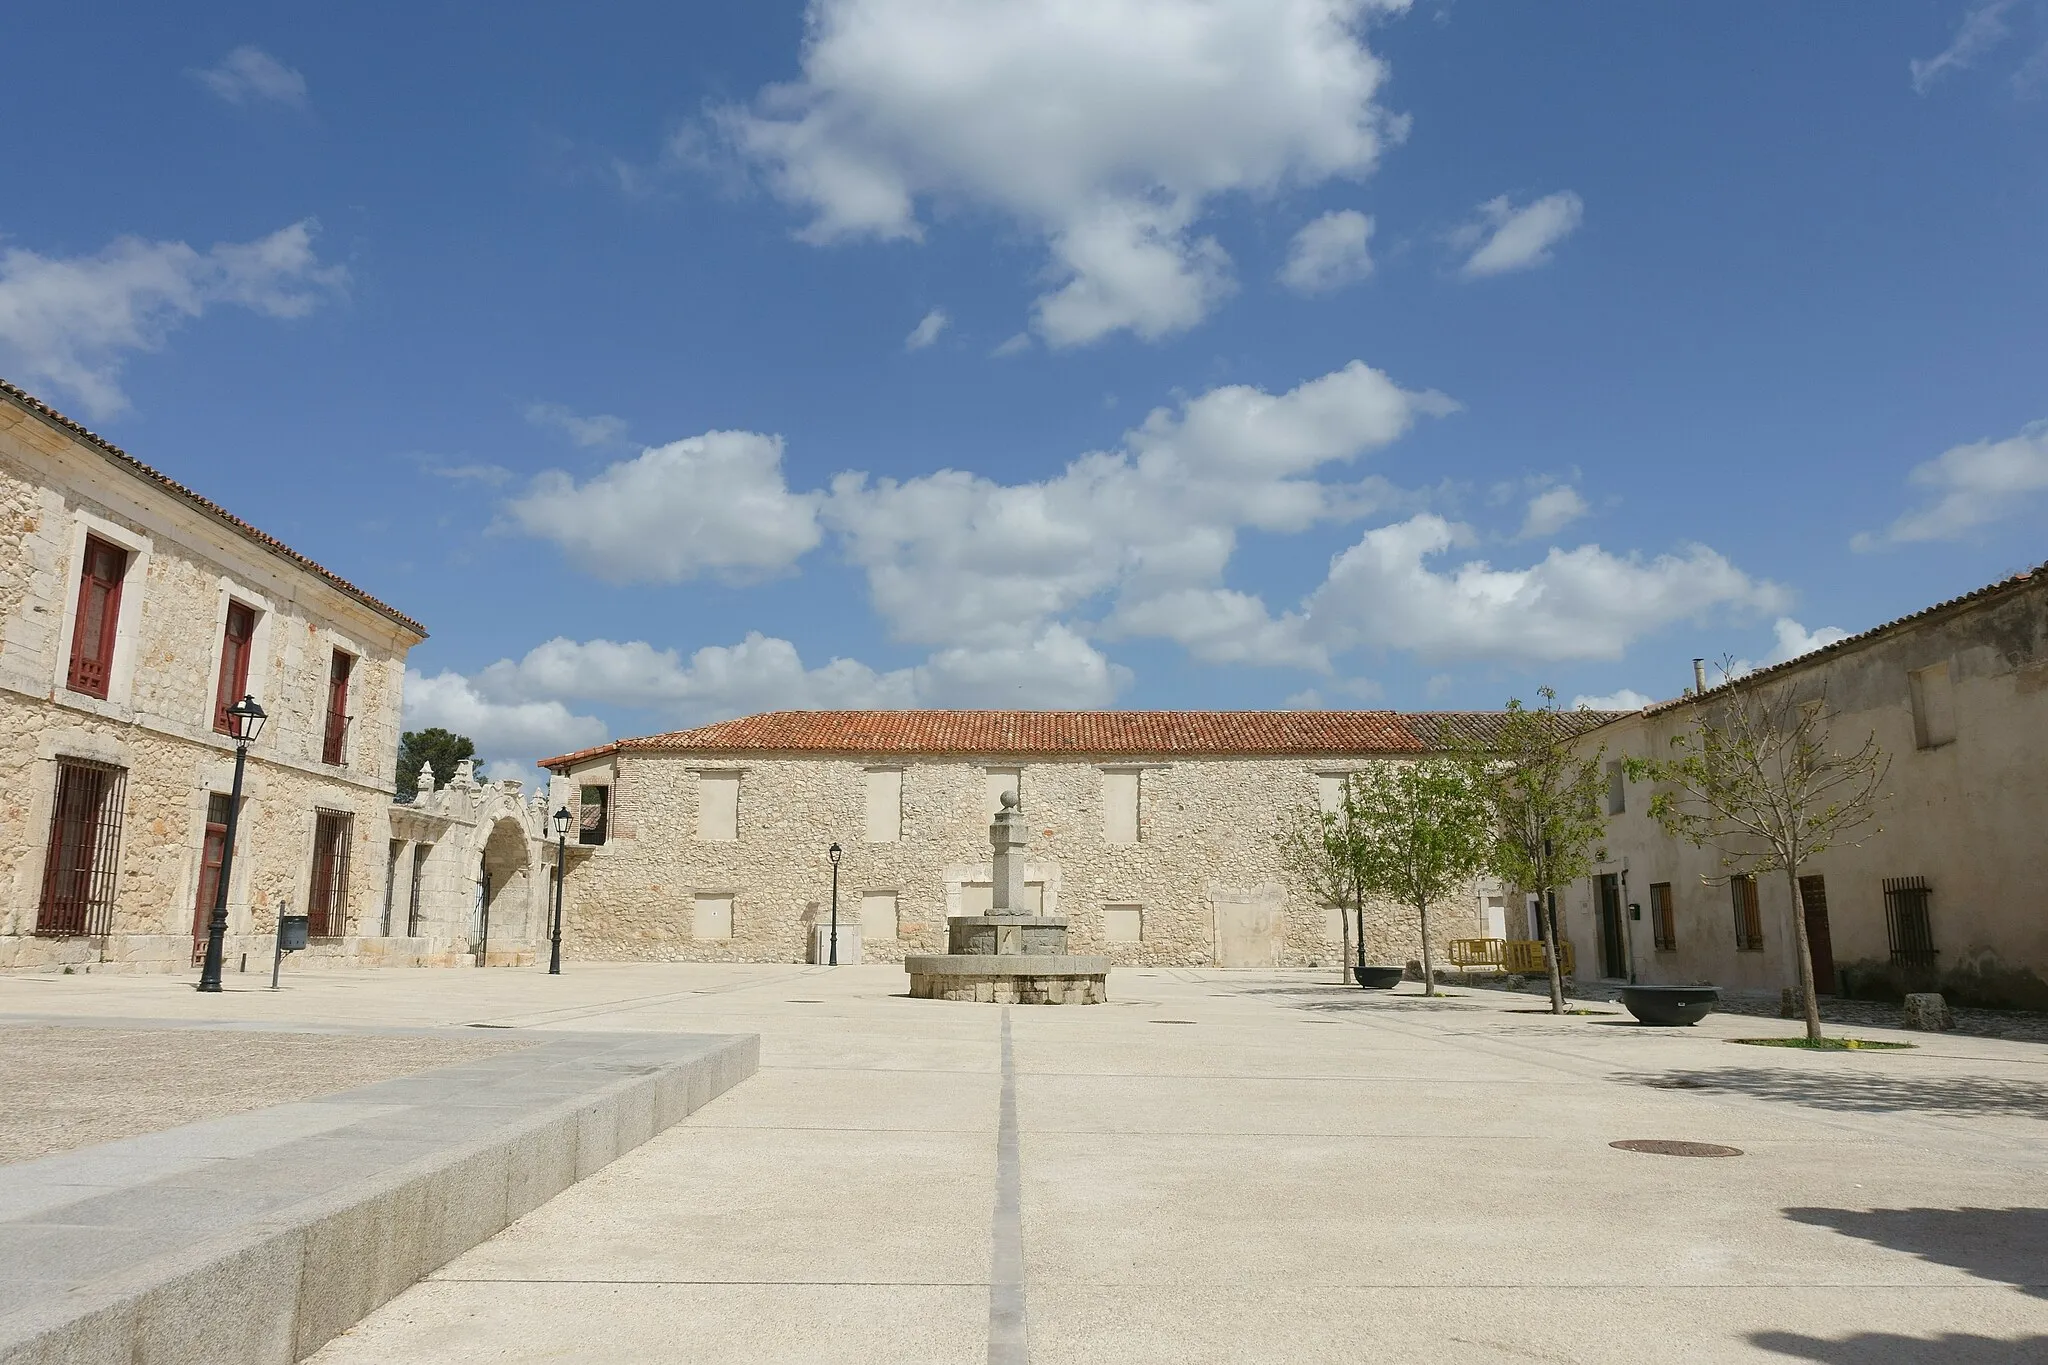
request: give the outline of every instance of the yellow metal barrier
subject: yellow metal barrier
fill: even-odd
[[[1545,975],[1547,970],[1543,943],[1539,940],[1489,939],[1454,939],[1449,945],[1451,963],[1459,969],[1492,968],[1508,974]],[[1575,956],[1572,944],[1567,940],[1559,943],[1561,974],[1572,975],[1575,971]]]

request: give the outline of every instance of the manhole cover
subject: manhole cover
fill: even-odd
[[[1743,1155],[1741,1149],[1708,1143],[1667,1140],[1621,1140],[1609,1143],[1612,1148],[1642,1153],[1687,1157],[1731,1157]]]

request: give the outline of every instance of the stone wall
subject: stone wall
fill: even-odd
[[[1317,801],[1316,774],[1361,766],[1357,760],[1187,759],[1142,765],[1139,842],[1113,845],[1105,838],[1104,768],[1129,771],[1133,761],[943,759],[887,763],[805,755],[625,754],[588,762],[557,782],[551,805],[584,784],[613,785],[613,829],[609,842],[569,861],[565,953],[588,959],[804,961],[807,924],[827,915],[831,891],[828,845],[839,842],[841,920],[859,919],[864,892],[895,892],[900,934],[866,943],[865,960],[899,961],[905,953],[945,952],[947,916],[972,912],[962,885],[990,877],[988,769],[1021,768],[1021,805],[1030,825],[1025,877],[1043,886],[1042,910],[1071,920],[1070,952],[1107,955],[1120,964],[1301,966],[1337,963],[1341,947],[1333,914],[1285,884],[1273,836],[1285,809]],[[698,772],[740,772],[738,840],[716,843],[698,839]],[[875,766],[903,769],[901,839],[866,842],[866,772]],[[1367,906],[1369,956],[1398,963],[1420,954],[1414,913],[1389,906]],[[734,896],[731,938],[702,940],[692,937],[694,898],[700,894]],[[1477,889],[1432,916],[1439,962],[1449,939],[1479,933]],[[1106,938],[1104,906],[1140,904],[1144,937],[1135,943]],[[1264,962],[1219,959],[1219,928],[1230,930],[1232,917],[1254,932],[1224,936],[1269,946]],[[1272,914],[1276,932],[1258,935],[1258,918]]]
[[[112,964],[187,969],[208,796],[229,791],[235,746],[212,727],[225,619],[230,596],[259,610],[248,686],[271,716],[250,755],[229,900],[232,961],[259,941],[265,964],[279,907],[306,908],[316,809],[351,815],[347,936],[374,929],[381,911],[405,652],[418,634],[317,575],[255,543],[78,438],[8,401],[0,405],[0,792],[0,967]],[[35,937],[59,757],[112,763],[127,770],[111,935],[75,939]],[[129,550],[109,696],[101,700],[65,687],[81,549],[89,532]],[[349,700],[352,721],[341,765],[320,762],[329,661],[336,646],[357,656]],[[320,957],[340,955],[338,943],[321,946]]]

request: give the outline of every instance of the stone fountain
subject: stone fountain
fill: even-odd
[[[991,911],[985,915],[957,916],[948,919],[948,952],[944,955],[910,955],[905,958],[911,997],[1010,1004],[1104,1004],[1110,961],[1107,957],[1068,954],[1068,919],[1033,913],[1024,907],[1024,820],[1016,794],[1005,791],[989,834],[993,848]]]

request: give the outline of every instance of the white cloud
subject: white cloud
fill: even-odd
[[[806,240],[922,238],[922,200],[986,206],[1043,238],[1050,251],[1052,286],[1034,308],[1034,328],[1052,346],[1080,345],[1123,329],[1154,338],[1193,326],[1229,291],[1229,261],[1218,244],[1193,230],[1211,199],[1364,176],[1404,127],[1376,104],[1386,68],[1362,43],[1369,17],[1406,9],[1405,0],[811,0],[800,80],[764,89],[751,108],[722,111],[723,131],[782,198],[811,212]]]
[[[905,338],[904,346],[907,351],[917,351],[932,345],[949,323],[950,319],[944,309],[935,307],[928,312]]]
[[[1525,569],[1500,570],[1476,559],[1441,572],[1428,565],[1469,534],[1434,514],[1425,514],[1372,530],[1333,560],[1329,576],[1304,604],[1315,637],[1336,649],[1356,647],[1408,650],[1425,659],[1616,659],[1641,634],[1720,608],[1770,610],[1784,601],[1781,588],[1749,578],[1714,550],[1699,545],[1645,562],[1637,556],[1616,556],[1590,544],[1571,551],[1553,548],[1543,560]]]
[[[1550,260],[1550,248],[1577,229],[1583,217],[1583,201],[1573,192],[1561,190],[1518,208],[1504,195],[1480,205],[1478,219],[1453,233],[1453,245],[1471,251],[1460,270],[1467,278],[1479,278],[1538,266]]]
[[[2035,496],[2048,490],[2048,420],[2033,422],[2011,437],[1956,446],[1911,471],[1908,482],[1928,492],[1935,500],[1929,505],[1901,516],[1883,533],[1860,533],[1851,543],[1857,550],[1870,550],[1888,544],[1955,539],[1985,524],[2029,513],[2036,505]]]
[[[1273,620],[1261,598],[1233,590],[1188,588],[1170,591],[1121,606],[1105,625],[1104,633],[1110,638],[1149,636],[1170,639],[1204,662],[1299,666],[1325,672],[1331,668],[1326,649],[1303,638],[1303,621],[1294,615]]]
[[[1944,75],[1968,68],[1979,58],[2003,42],[2010,33],[2003,16],[2012,6],[2014,0],[1985,0],[1967,11],[1948,47],[1931,59],[1909,61],[1910,79],[1914,92],[1924,94],[1927,88]]]
[[[228,103],[239,105],[268,101],[301,108],[307,103],[308,89],[304,76],[261,49],[249,44],[233,49],[212,67],[192,70],[190,74],[211,92]]]
[[[1573,709],[1583,708],[1596,711],[1638,711],[1653,703],[1654,699],[1630,688],[1622,688],[1610,694],[1594,696],[1584,695],[1575,696],[1571,704]]]
[[[847,558],[867,572],[872,601],[898,638],[948,645],[1012,647],[1101,598],[1118,605],[1125,633],[1168,628],[1216,653],[1229,651],[1208,627],[1220,613],[1251,622],[1257,599],[1215,594],[1241,528],[1294,533],[1320,521],[1357,517],[1387,498],[1384,483],[1326,484],[1313,475],[1393,441],[1421,416],[1450,412],[1456,406],[1439,394],[1403,390],[1380,371],[1355,363],[1277,396],[1246,386],[1226,386],[1152,413],[1112,451],[1083,455],[1050,480],[1009,486],[956,469],[899,481],[852,473],[838,476],[823,516],[841,537]],[[1154,597],[1203,589],[1156,608],[1144,606]]]
[[[1018,332],[1007,338],[991,350],[991,356],[997,358],[1006,358],[1020,354],[1030,349],[1032,342],[1031,335],[1027,332]]]
[[[321,265],[312,247],[317,224],[309,218],[247,243],[221,243],[202,254],[183,242],[151,242],[124,236],[93,256],[54,258],[16,247],[0,252],[0,368],[30,381],[43,380],[77,398],[91,415],[103,418],[118,414],[128,405],[117,381],[126,352],[158,349],[179,324],[221,304],[245,307],[271,318],[300,318],[342,290],[348,277],[342,267]]]
[[[1054,623],[1027,640],[999,646],[957,647],[937,652],[916,670],[919,704],[1008,708],[1089,709],[1106,707],[1131,680],[1130,670],[1115,664],[1069,628]]]
[[[1326,213],[1301,228],[1292,240],[1289,256],[1278,277],[1285,286],[1303,294],[1327,292],[1366,278],[1374,269],[1368,246],[1375,220],[1353,209]]]
[[[1523,525],[1518,535],[1518,539],[1537,539],[1551,536],[1587,514],[1589,507],[1577,490],[1567,485],[1545,489],[1530,500]]]
[[[629,426],[624,419],[609,414],[581,415],[558,403],[533,403],[526,408],[524,416],[530,424],[562,434],[579,447],[587,448],[611,444],[623,438]]]
[[[1809,632],[1798,622],[1788,617],[1781,617],[1774,624],[1776,648],[1765,663],[1772,664],[1784,663],[1848,637],[1849,631],[1836,627],[1822,627]]]
[[[608,582],[679,582],[707,574],[732,582],[754,581],[786,571],[821,539],[817,519],[820,493],[790,493],[781,470],[781,438],[742,431],[714,431],[645,450],[633,459],[614,464],[581,485],[561,470],[539,474],[525,494],[506,503],[506,510],[524,532],[556,543],[578,566]]]
[[[472,463],[454,466],[427,466],[426,473],[456,482],[471,482],[494,488],[502,486],[514,477],[513,471],[505,467],[489,463]]]
[[[482,758],[494,764],[515,762],[525,765],[535,759],[603,743],[608,734],[603,723],[594,717],[574,714],[559,699],[502,699],[486,694],[461,674],[445,671],[430,678],[408,668],[405,679],[404,724],[410,729],[440,726],[472,738]]]

